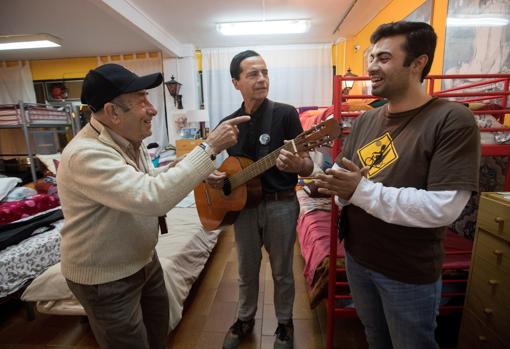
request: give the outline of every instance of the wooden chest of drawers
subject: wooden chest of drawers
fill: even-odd
[[[184,155],[188,153],[192,150],[198,145],[204,141],[201,139],[179,139],[177,140],[176,141],[176,156],[178,157]]]
[[[478,214],[474,248],[472,256],[467,293],[459,337],[459,349],[470,348],[510,348],[510,331],[508,327],[510,320],[510,200],[506,199],[501,195],[496,193],[482,193]]]

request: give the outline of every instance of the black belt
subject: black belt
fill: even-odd
[[[277,201],[288,200],[292,199],[296,197],[296,194],[295,190],[288,190],[290,191],[272,192],[264,192],[263,194],[264,200],[269,201]]]

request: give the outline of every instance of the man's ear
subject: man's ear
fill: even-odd
[[[104,105],[103,110],[104,108],[104,113],[106,117],[112,124],[116,125],[120,123],[120,117],[118,113],[117,107],[112,103],[109,103],[109,102]]]
[[[423,54],[415,58],[411,64],[411,68],[414,69],[412,70],[421,76],[421,74],[427,63],[429,59],[427,55],[425,54]]]
[[[232,78],[232,82],[234,87],[235,87],[235,89],[239,90],[238,84],[238,80],[237,80],[234,78]]]

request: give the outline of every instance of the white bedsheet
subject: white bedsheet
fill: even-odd
[[[156,249],[164,272],[165,284],[169,295],[170,309],[170,317],[169,326],[172,330],[179,322],[182,317],[183,304],[190,291],[192,285],[199,275],[216,243],[220,231],[206,232],[201,225],[195,207],[185,208],[176,207],[167,214],[168,234],[160,236]],[[44,313],[63,315],[85,315],[84,310],[74,297],[68,288],[64,278],[60,271],[60,262],[50,268],[32,282],[22,295],[22,300],[37,302],[37,310]]]

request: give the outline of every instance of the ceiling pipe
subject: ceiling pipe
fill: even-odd
[[[351,11],[358,1],[359,0],[354,0],[350,7],[340,21],[336,27],[332,34],[334,35],[338,31],[340,26],[342,25],[346,18],[350,13]]]

